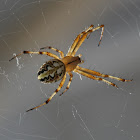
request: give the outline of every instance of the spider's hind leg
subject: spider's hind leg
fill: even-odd
[[[61,51],[50,46],[45,46],[47,47],[40,48],[40,50],[45,49],[50,49],[55,51],[59,53],[60,53],[60,57],[63,58],[64,58],[64,53]]]
[[[66,88],[60,95],[60,96],[66,92],[69,88],[72,81],[73,75],[71,72],[69,73],[68,73],[70,77],[69,80],[69,81]]]
[[[65,74],[57,89],[55,91],[44,103],[40,105],[30,109],[25,112],[29,112],[30,111],[38,108],[49,103],[51,100],[62,87],[63,86],[66,79],[66,72]]]
[[[59,57],[54,54],[53,54],[49,52],[42,52],[38,51],[38,52],[27,51],[23,51],[23,52],[15,56],[8,61],[10,61],[16,58],[17,57],[18,57],[24,54],[42,54],[47,55],[56,59],[59,59]]]

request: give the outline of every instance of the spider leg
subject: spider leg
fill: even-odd
[[[60,57],[63,58],[64,58],[64,53],[61,51],[50,46],[45,46],[47,47],[40,48],[40,50],[45,49],[50,49],[60,53]]]
[[[8,61],[10,61],[19,56],[23,54],[42,54],[47,55],[56,59],[59,59],[59,57],[49,52],[39,52],[41,51],[37,52],[27,51],[23,51],[23,52],[15,56]]]
[[[83,32],[78,35],[74,41],[72,45],[67,54],[67,56],[70,56],[73,51],[75,47],[78,43],[82,35],[87,32],[93,28],[93,25],[90,26],[90,27]]]
[[[55,91],[44,103],[40,105],[30,109],[25,112],[29,112],[30,111],[38,108],[49,103],[51,100],[62,87],[66,79],[66,72],[58,87]]]
[[[101,25],[93,29],[93,32],[101,28],[102,29],[99,42],[98,45],[99,47],[103,36],[104,29],[104,25]]]
[[[89,74],[96,75],[97,76],[106,77],[120,81],[125,82],[131,81],[133,80],[128,80],[117,77],[111,76],[112,75],[103,74],[99,73],[99,72],[88,69],[77,66],[76,69],[79,70],[80,70]]]
[[[76,72],[91,79],[105,82],[106,83],[109,85],[111,85],[118,88],[118,86],[113,83],[106,80],[102,78],[98,78],[91,75],[87,73],[77,69],[75,69],[74,72]]]
[[[70,73],[68,73],[70,77],[69,80],[69,81],[66,88],[60,95],[60,96],[66,92],[69,88],[73,77],[73,75],[70,71]]]
[[[102,28],[100,39],[98,46],[100,45],[103,35],[104,29],[104,25],[101,25],[97,27],[87,31],[88,32],[82,32],[84,33],[74,48],[71,54],[71,56],[74,56],[84,41],[86,39],[87,35],[88,35],[93,32],[101,28]]]

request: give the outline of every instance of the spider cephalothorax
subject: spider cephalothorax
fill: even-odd
[[[131,80],[127,80],[112,76],[111,75],[103,74],[100,73],[89,69],[83,68],[78,65],[81,63],[83,63],[83,61],[81,61],[81,55],[75,56],[76,53],[81,45],[88,36],[91,33],[101,28],[102,28],[100,39],[98,46],[100,45],[103,34],[104,29],[104,25],[101,25],[95,28],[94,27],[92,24],[90,27],[78,35],[74,41],[68,52],[66,56],[63,55],[65,54],[61,51],[50,46],[48,47],[41,48],[41,50],[44,49],[50,49],[60,53],[60,58],[56,55],[52,53],[48,52],[45,51],[45,52],[40,51],[38,52],[24,51],[21,53],[13,57],[10,61],[15,58],[23,54],[44,54],[54,58],[54,59],[51,60],[43,64],[38,72],[38,78],[41,82],[46,83],[51,83],[59,81],[61,79],[62,79],[58,87],[52,95],[42,104],[31,109],[27,110],[27,112],[33,110],[42,106],[49,103],[49,102],[56,94],[61,88],[63,86],[66,79],[66,73],[70,75],[69,81],[66,88],[60,95],[61,95],[66,92],[69,88],[72,80],[73,75],[72,72],[75,72],[94,80],[102,81],[106,83],[115,87],[117,87],[115,84],[109,81],[102,78],[100,77],[106,77],[124,82],[128,81],[132,81]]]

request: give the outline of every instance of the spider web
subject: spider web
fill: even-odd
[[[51,140],[72,140],[120,140],[136,140],[140,139],[140,117],[139,102],[140,96],[139,92],[140,64],[139,62],[140,58],[140,4],[139,0],[114,0],[116,1],[106,0],[102,1],[98,0],[90,0],[86,1],[82,0],[1,0],[0,3],[0,86],[0,140]],[[49,104],[31,112],[25,113],[26,110],[42,103],[52,94],[59,84],[59,82],[52,84],[42,84],[36,79],[36,74],[41,65],[51,58],[41,55],[23,55],[10,62],[8,60],[17,54],[24,50],[38,51],[40,47],[51,46],[61,50],[66,54],[76,35],[92,24],[98,27],[98,24],[105,24],[105,29],[103,39],[100,47],[97,47],[100,35],[100,31],[93,32],[88,39],[82,45],[76,54],[82,54],[85,62],[82,67],[93,69],[100,72],[128,79],[135,79],[130,83],[122,83],[114,80],[110,80],[116,84],[121,88],[117,89],[100,82],[90,80],[84,77],[80,77],[75,73],[70,89],[61,97],[56,95]],[[65,84],[61,91],[63,91],[68,81],[68,76]],[[58,54],[52,51],[54,54]]]

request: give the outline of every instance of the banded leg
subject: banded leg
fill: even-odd
[[[27,51],[23,51],[23,52],[15,56],[8,61],[10,61],[19,56],[23,54],[42,54],[47,55],[56,59],[59,59],[59,57],[49,52],[39,52],[41,51],[37,52]]]
[[[88,69],[77,66],[76,69],[79,70],[80,70],[89,74],[96,75],[97,76],[106,77],[120,81],[124,82],[128,82],[133,80],[126,80],[121,78],[115,77],[110,75],[104,74],[99,73],[99,72]]]
[[[91,79],[105,82],[106,83],[109,85],[111,85],[118,88],[118,86],[113,83],[108,81],[104,79],[95,77],[87,73],[77,69],[75,69],[74,72],[76,72]]]
[[[84,41],[86,39],[87,35],[101,28],[102,28],[100,39],[98,46],[100,45],[103,35],[104,27],[104,25],[101,25],[97,27],[87,31],[88,32],[85,32],[78,42],[74,49],[73,50],[71,54],[71,56],[74,56]]]
[[[102,28],[102,29],[99,42],[98,45],[99,47],[103,36],[104,29],[104,25],[101,25],[93,29],[93,32],[101,28]]]
[[[64,57],[64,53],[61,51],[50,46],[45,47],[39,49],[41,50],[44,49],[50,49],[60,53],[60,57],[63,58]]]
[[[66,92],[69,88],[72,81],[73,75],[72,73],[68,73],[70,77],[69,81],[66,88],[60,95],[60,96]]]
[[[25,112],[29,112],[30,111],[38,108],[49,103],[51,100],[62,87],[66,79],[66,72],[58,87],[55,91],[44,103],[40,105],[30,109]]]
[[[90,26],[90,27],[78,35],[74,41],[70,49],[67,54],[67,56],[70,56],[78,42],[83,34],[87,32],[93,28],[93,25]]]

